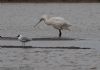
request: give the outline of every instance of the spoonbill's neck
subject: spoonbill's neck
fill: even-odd
[[[45,24],[49,24],[46,22],[48,22],[51,17],[52,16],[47,15],[43,15],[42,18]]]
[[[49,18],[47,17],[45,18],[44,19],[45,22],[49,20]]]

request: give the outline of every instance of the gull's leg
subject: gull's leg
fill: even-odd
[[[24,41],[23,46],[25,46],[25,42]]]
[[[22,46],[25,46],[25,42],[22,42]]]

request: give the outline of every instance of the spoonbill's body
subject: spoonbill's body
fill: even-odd
[[[21,36],[23,35],[19,35],[17,36],[19,41],[22,42],[22,46],[25,46],[25,43],[31,41],[32,39],[25,37]]]
[[[34,27],[35,27],[42,21],[44,21],[45,24],[53,26],[55,29],[59,30],[59,36],[60,38],[62,34],[61,30],[69,30],[70,31],[69,27],[71,26],[68,21],[67,22],[64,18],[60,17],[52,17],[47,15],[43,15],[40,20]]]

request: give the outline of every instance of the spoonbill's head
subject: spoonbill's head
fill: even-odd
[[[44,20],[44,21],[48,19],[50,17],[47,15],[42,15],[40,20]]]
[[[48,15],[45,15],[41,16],[41,17],[39,21],[34,27],[36,27],[41,21],[45,21],[50,17]]]

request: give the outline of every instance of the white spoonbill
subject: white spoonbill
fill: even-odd
[[[31,41],[32,39],[25,37],[21,36],[23,35],[19,35],[17,36],[19,41],[22,42],[22,46],[25,46],[25,43]]]
[[[40,21],[33,27],[35,27],[42,21],[44,21],[45,24],[53,26],[55,29],[59,30],[59,36],[60,38],[62,34],[61,30],[65,30],[63,29],[68,30],[70,31],[69,27],[71,26],[68,21],[67,22],[64,18],[60,17],[52,17],[48,15],[43,15],[40,19]]]

